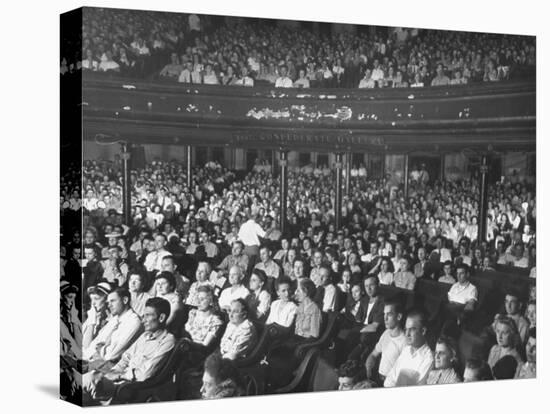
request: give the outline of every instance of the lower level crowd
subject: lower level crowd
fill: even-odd
[[[213,224],[207,196],[183,209],[159,223],[153,217],[157,203],[144,202],[131,227],[121,224],[117,211],[99,216],[84,210],[87,224],[82,241],[79,229],[70,227],[72,211],[65,214],[61,314],[62,394],[70,400],[83,391],[87,404],[112,400],[121,384],[143,381],[158,374],[167,358],[182,341],[187,345],[184,357],[194,372],[202,374],[202,384],[187,381],[179,385],[182,398],[214,398],[247,394],[242,381],[247,363],[267,365],[266,392],[271,392],[288,384],[301,361],[300,349],[318,346],[329,352],[335,389],[387,387],[511,378],[528,378],[536,376],[536,294],[534,271],[529,272],[530,258],[524,252],[524,243],[534,247],[534,236],[523,239],[519,225],[500,239],[479,243],[463,234],[459,239],[452,227],[433,234],[386,226],[383,195],[380,201],[372,200],[374,215],[363,222],[360,203],[353,206],[341,231],[315,224],[316,216],[291,223],[290,234],[281,234],[275,220],[254,197],[246,197],[240,220],[230,217],[230,229],[222,232],[220,222]],[[418,299],[424,283],[436,284],[445,294],[436,311]],[[484,278],[503,274],[499,290],[503,294],[498,307],[489,309]],[[256,351],[274,329],[279,333],[263,348],[259,359]],[[210,189],[211,194],[229,197],[226,190],[216,185]],[[418,188],[425,195],[427,185]]]

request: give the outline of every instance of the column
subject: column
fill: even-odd
[[[335,212],[335,225],[337,232],[341,228],[342,214],[342,174],[343,160],[342,153],[336,153],[336,161],[335,165],[336,169],[336,187],[335,204],[334,208]]]
[[[287,226],[287,204],[288,182],[288,157],[287,159],[288,151],[281,149],[279,153],[280,155],[279,161],[280,171],[280,228],[284,238],[286,234]]]
[[[404,156],[404,193],[406,200],[408,197],[409,177],[409,155],[407,152]]]
[[[487,155],[482,155],[480,170],[480,195],[479,202],[478,225],[478,240],[481,242],[486,240],[487,218],[488,185],[488,172],[489,168],[488,164]]]
[[[352,155],[349,151],[346,155],[347,160],[346,165],[345,187],[345,192],[348,197],[350,196],[350,182],[351,176],[350,178],[351,170]]]
[[[130,154],[127,143],[122,143],[122,152],[121,156],[122,160],[123,172],[122,182],[123,188],[123,210],[124,222],[127,226],[131,226],[132,222],[131,215],[131,209],[130,168],[129,166]]]
[[[187,185],[190,191],[192,190],[192,147],[189,145],[186,146],[187,164]]]

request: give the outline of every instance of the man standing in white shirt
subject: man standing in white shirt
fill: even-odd
[[[286,65],[284,65],[280,67],[280,77],[277,78],[275,82],[275,87],[278,88],[291,88],[293,87],[293,83],[291,79],[287,76],[288,69]]]
[[[384,382],[384,387],[389,387],[415,385],[421,385],[426,384],[429,371],[433,368],[434,360],[433,354],[426,341],[426,335],[427,331],[426,324],[426,317],[422,311],[411,311],[406,319],[405,332],[406,345],[403,349],[389,373]]]
[[[246,222],[242,224],[239,230],[238,235],[238,239],[242,241],[244,245],[244,252],[249,258],[251,263],[254,264],[256,263],[256,259],[259,254],[260,238],[265,238],[266,233],[262,228],[256,221],[256,216],[251,214]]]

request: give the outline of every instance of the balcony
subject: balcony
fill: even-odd
[[[142,143],[252,147],[269,149],[286,148],[300,150],[346,150],[380,152],[409,150],[450,151],[468,148],[475,150],[534,150],[536,142],[536,87],[534,82],[523,83],[488,83],[445,87],[389,89],[278,89],[267,87],[248,88],[233,86],[218,86],[136,81],[128,79],[102,78],[96,75],[84,73],[82,99],[84,139],[93,139],[99,134],[108,139],[122,139]]]

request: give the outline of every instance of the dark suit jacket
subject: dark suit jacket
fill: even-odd
[[[367,324],[378,322],[378,331],[382,333],[385,328],[384,321],[384,298],[380,295],[378,295],[375,303],[368,317]],[[362,318],[363,322],[367,313],[369,301],[369,297],[365,296],[362,300],[361,310],[363,310]]]

